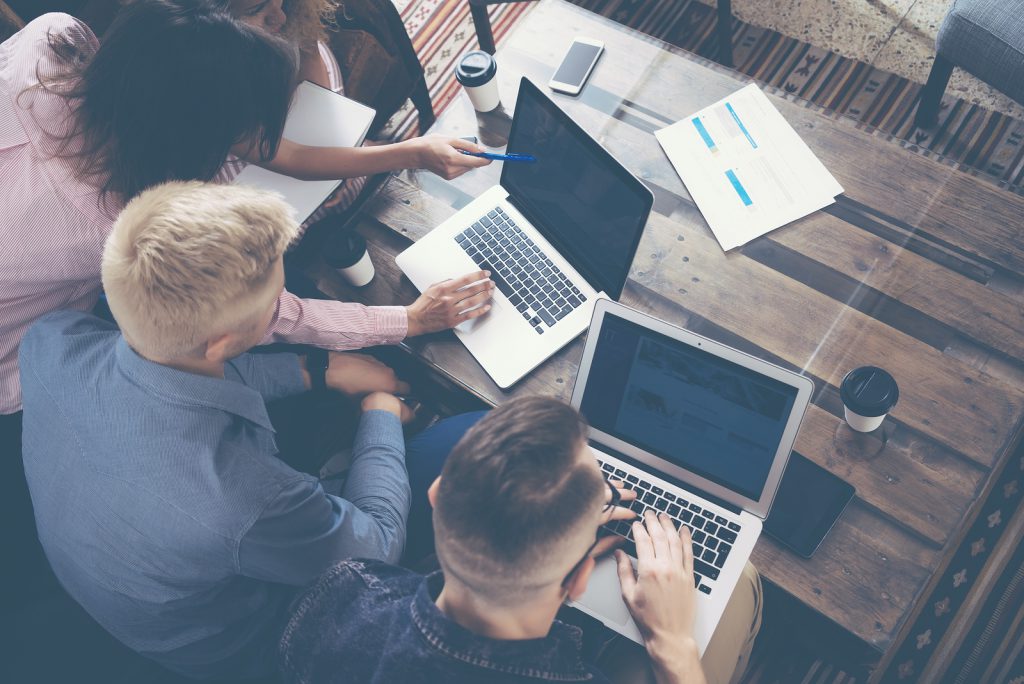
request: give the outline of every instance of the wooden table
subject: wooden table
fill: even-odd
[[[1024,199],[861,130],[852,121],[831,119],[806,103],[774,95],[772,100],[846,189],[835,205],[726,254],[720,249],[652,133],[740,88],[744,77],[556,0],[544,0],[520,25],[497,56],[504,108],[511,112],[520,74],[544,85],[575,34],[604,40],[608,49],[579,99],[554,94],[555,100],[653,189],[656,199],[622,302],[813,377],[817,390],[797,440],[796,450],[855,485],[858,495],[811,560],[802,560],[763,536],[752,558],[763,576],[882,652],[894,644],[946,555],[956,548],[994,467],[1019,441],[1024,411],[1024,230]],[[393,256],[498,179],[496,164],[449,183],[425,173],[397,176],[369,206],[370,217],[360,227],[370,240],[379,275],[369,288],[353,293],[324,271],[323,285],[343,298],[378,304],[411,302],[418,292],[395,269]],[[450,332],[408,341],[411,351],[454,382],[493,405],[527,393],[569,398],[583,344],[578,339],[506,393],[495,386]],[[858,435],[844,425],[837,386],[848,370],[868,363],[891,369],[901,386],[901,399],[880,434]],[[478,120],[463,94],[435,125],[436,130],[465,136],[477,132]],[[496,144],[509,123],[502,111],[480,118],[482,141]]]

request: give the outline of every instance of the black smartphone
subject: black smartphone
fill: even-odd
[[[811,557],[855,494],[855,487],[794,451],[791,455],[768,517],[762,530],[803,558]]]

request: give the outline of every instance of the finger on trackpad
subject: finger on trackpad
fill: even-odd
[[[483,324],[496,309],[496,303],[492,301],[491,304],[491,311],[486,314],[463,322],[453,328],[463,333],[470,333],[477,327]]]

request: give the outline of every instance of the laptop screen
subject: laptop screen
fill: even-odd
[[[609,313],[602,324],[579,409],[594,428],[630,443],[755,501],[760,497],[798,394],[797,388]]]
[[[500,184],[509,192],[517,207],[592,286],[616,299],[620,296],[653,201],[650,191],[530,82],[522,79],[507,149],[510,153],[528,154],[537,157],[536,163],[504,163]]]

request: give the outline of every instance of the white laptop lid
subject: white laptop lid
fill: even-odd
[[[616,303],[602,299],[595,308],[571,402],[589,421],[592,439],[650,467],[655,472],[669,476],[762,518],[767,517],[814,387],[810,379]]]

